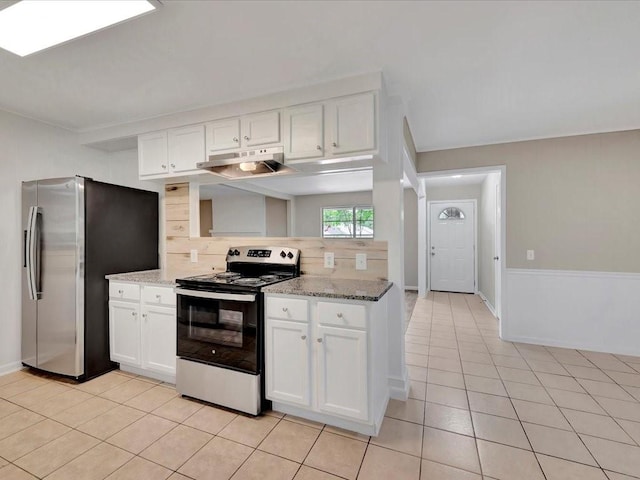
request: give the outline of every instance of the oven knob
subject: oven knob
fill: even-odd
[[[233,256],[234,254],[233,250],[230,249],[228,252],[228,256]]]
[[[287,254],[287,257],[290,259],[292,259],[294,255],[290,252]]]
[[[280,256],[283,258],[287,257],[286,256],[286,254],[284,250],[282,252],[281,250]]]
[[[240,253],[236,248],[233,252],[233,255],[237,256],[241,254]]]

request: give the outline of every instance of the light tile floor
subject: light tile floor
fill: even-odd
[[[274,412],[254,419],[178,397],[173,386],[115,371],[83,384],[76,385],[22,371],[0,377],[0,479],[193,479],[328,480],[332,479],[493,480],[619,480],[640,478],[640,358],[504,342],[497,336],[497,323],[478,296],[438,293],[417,301],[406,334],[406,354],[411,384],[410,397],[406,402],[391,400],[379,437],[371,438]]]

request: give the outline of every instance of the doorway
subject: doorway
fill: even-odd
[[[477,271],[475,254],[476,246],[476,201],[471,199],[466,201],[438,201],[428,202],[429,220],[429,232],[430,278],[431,290],[464,293],[474,293],[476,285],[476,275]]]
[[[418,199],[418,239],[419,295],[423,297],[431,290],[460,291],[477,293],[496,317],[500,319],[505,312],[506,294],[505,286],[506,276],[504,260],[506,245],[505,239],[506,171],[505,166],[494,166],[422,173],[418,175],[421,184],[424,188],[424,198]],[[431,243],[431,234],[434,227],[431,226],[432,216],[439,215],[446,206],[441,201],[452,200],[444,203],[462,202],[475,198],[475,249],[473,256],[475,284],[472,290],[468,284],[463,287],[444,286],[438,283],[438,266],[436,260],[438,253],[431,246],[438,248],[437,242]],[[441,208],[438,212],[434,212],[436,201]]]

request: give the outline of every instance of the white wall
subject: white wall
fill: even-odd
[[[294,212],[295,219],[293,236],[298,237],[321,237],[322,229],[322,207],[339,207],[360,205],[365,206],[372,205],[372,191],[364,191],[362,192],[354,192],[331,194],[327,194],[296,196],[293,201],[294,203]],[[376,227],[376,221],[374,216],[374,230]]]
[[[0,264],[2,271],[0,278],[0,303],[2,310],[0,321],[0,374],[20,366],[21,324],[21,221],[20,216],[21,194],[21,182],[38,179],[79,175],[91,177],[97,180],[154,190],[159,190],[156,184],[143,184],[138,181],[136,150],[109,154],[81,146],[77,143],[75,134],[15,115],[0,111],[0,211],[0,223],[2,230],[0,250]]]
[[[478,208],[478,283],[478,289],[490,305],[495,309],[495,271],[496,263],[493,258],[496,254],[495,249],[496,209],[496,187],[500,181],[500,173],[490,173],[483,183]]]

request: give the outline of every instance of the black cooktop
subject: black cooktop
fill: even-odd
[[[245,275],[234,272],[224,272],[217,274],[209,274],[182,278],[175,280],[179,285],[186,288],[195,288],[201,290],[206,290],[215,291],[224,289],[241,290],[258,290],[263,287],[269,285],[293,278],[297,275],[293,273],[272,273],[261,275]]]

